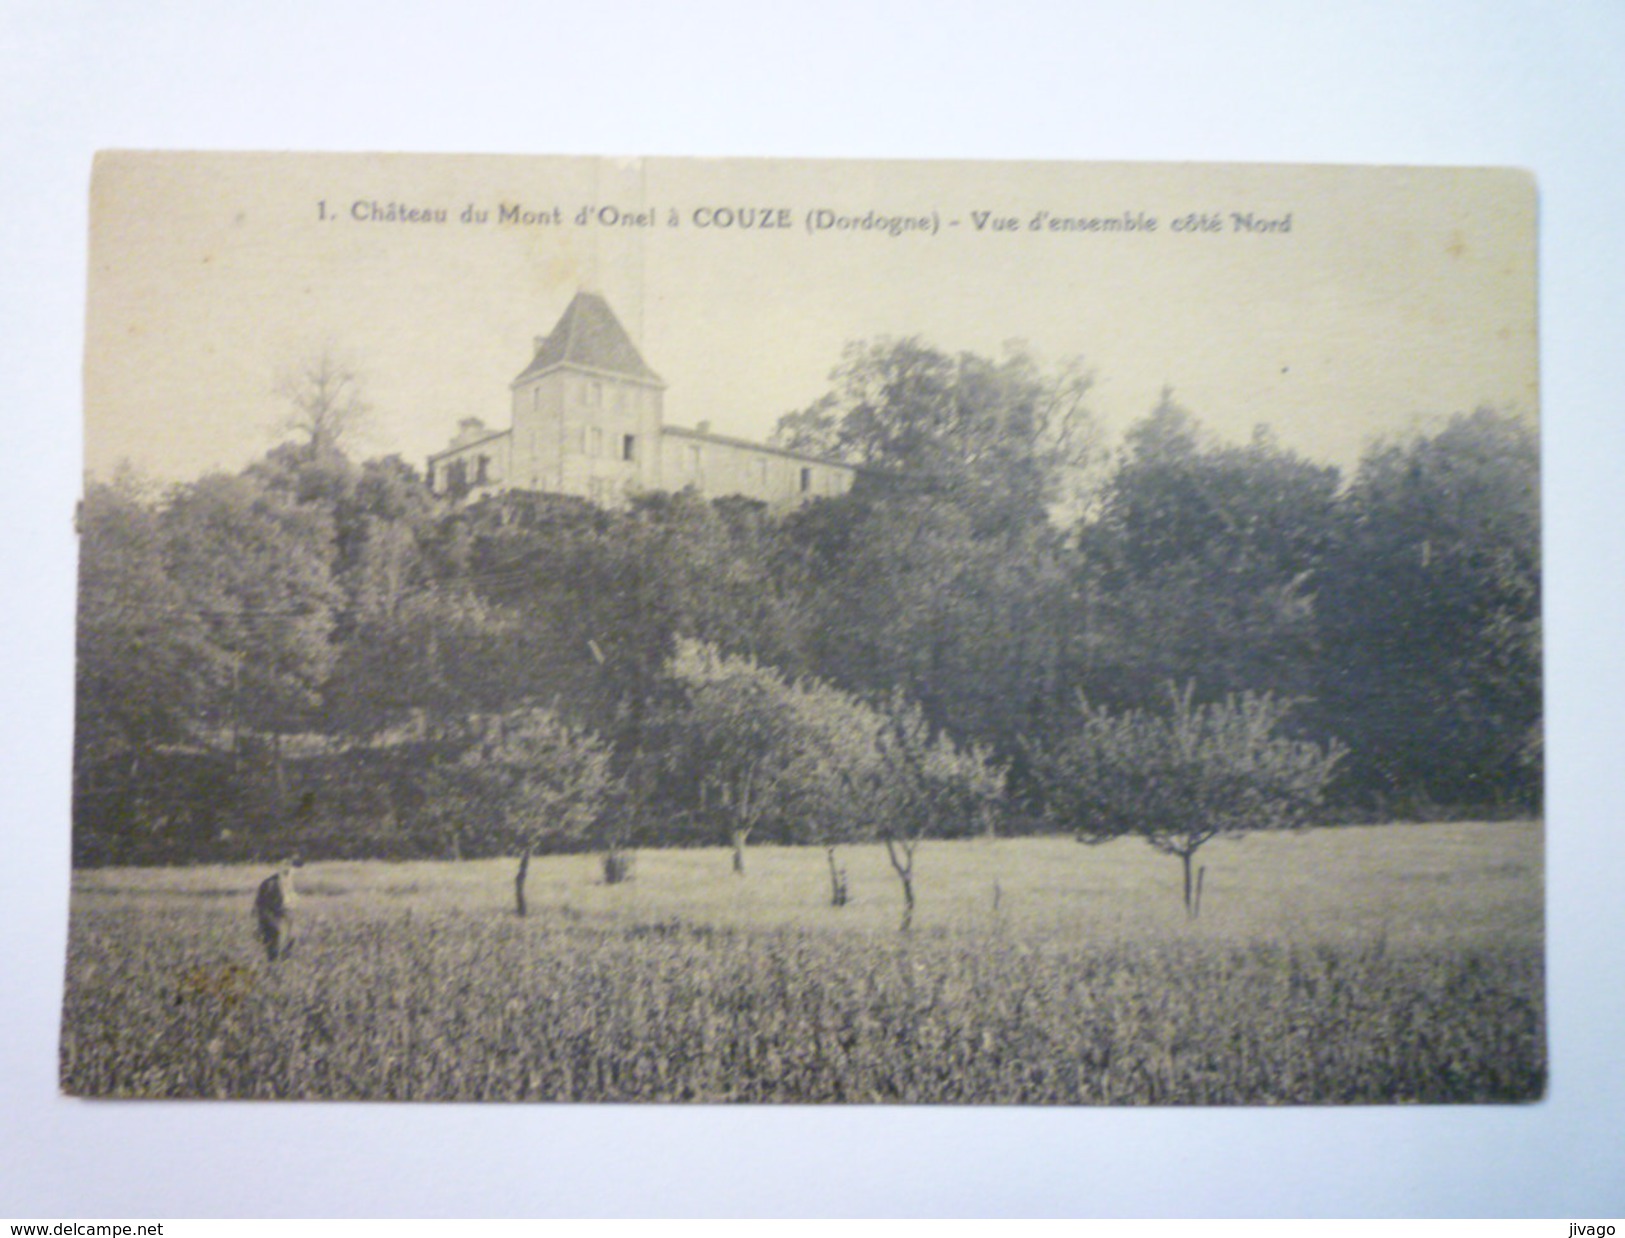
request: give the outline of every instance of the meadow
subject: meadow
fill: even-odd
[[[74,875],[61,1054],[62,1089],[79,1096],[464,1100],[1137,1104],[1499,1102],[1539,1099],[1545,1084],[1541,823],[1496,822],[1344,828],[1256,836],[1206,847],[1203,911],[1191,922],[1180,904],[1178,863],[1131,839],[1090,847],[1055,838],[926,843],[916,862],[919,904],[910,933],[899,933],[900,893],[881,848],[842,848],[851,902],[832,908],[823,851],[753,846],[738,878],[724,849],[642,851],[631,882],[605,886],[597,856],[549,856],[531,862],[528,917],[512,913],[513,861],[319,863],[301,870],[300,938],[292,957],[270,964],[257,947],[248,913],[263,867],[100,869]]]

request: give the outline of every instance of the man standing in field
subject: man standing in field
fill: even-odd
[[[297,898],[294,882],[294,870],[302,865],[299,856],[293,856],[283,862],[277,871],[261,882],[256,895],[254,911],[259,935],[271,962],[291,953],[294,939],[294,908]]]

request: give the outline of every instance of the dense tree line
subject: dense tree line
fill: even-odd
[[[524,855],[546,847],[599,846],[616,865],[634,845],[732,842],[740,869],[750,840],[814,843],[829,849],[833,898],[841,888],[836,847],[860,839],[883,840],[910,903],[913,849],[927,833],[1061,829],[1087,837],[1143,827],[1186,861],[1203,838],[1256,822],[1538,810],[1541,782],[1539,527],[1535,433],[1523,421],[1488,409],[1457,417],[1435,434],[1372,447],[1351,478],[1289,452],[1262,430],[1242,446],[1217,441],[1168,394],[1109,452],[1086,410],[1087,375],[1043,370],[1026,356],[951,356],[912,339],[853,346],[822,400],[781,420],[779,442],[867,465],[852,493],[780,512],[746,500],[650,493],[613,512],[566,497],[510,493],[471,504],[438,500],[399,457],[354,462],[343,452],[343,412],[361,407],[355,387],[325,359],[312,384],[289,386],[301,435],[244,470],[155,491],[128,474],[88,485],[82,508],[74,836],[81,863],[262,856],[297,845],[311,855]],[[1282,793],[1264,805],[1226,781],[1241,767],[1275,769]]]

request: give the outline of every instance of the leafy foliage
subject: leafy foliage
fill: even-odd
[[[680,643],[667,671],[677,690],[663,722],[662,740],[669,774],[677,786],[693,788],[693,798],[675,800],[734,844],[735,871],[744,872],[744,848],[752,833],[763,823],[776,827],[779,836],[829,844],[856,833],[858,823],[845,788],[860,768],[874,762],[873,739],[880,721],[873,711],[840,691],[812,680],[793,681],[747,657],[726,655],[708,645],[687,641]]]
[[[169,571],[215,647],[236,664],[230,685],[217,688],[213,711],[220,722],[241,721],[272,733],[298,730],[309,722],[333,662],[332,636],[340,594],[332,578],[333,528],[330,515],[319,507],[301,504],[247,472],[237,476],[213,475],[177,492],[162,515]]]
[[[846,497],[787,518],[787,539],[796,552],[805,584],[806,662],[814,673],[848,691],[879,700],[898,690],[920,704],[934,730],[949,730],[1008,755],[1017,750],[1019,737],[1065,699],[1069,681],[1066,660],[1074,592],[1061,532],[1047,524],[1024,525],[978,536],[971,516],[954,503],[928,496],[896,494]]]
[[[981,529],[1043,521],[1051,504],[1063,501],[1092,461],[1098,433],[1083,401],[1093,379],[1075,366],[1046,377],[1027,353],[1012,347],[1000,362],[967,353],[951,356],[913,338],[852,344],[831,376],[832,392],[810,407],[781,419],[776,438],[788,448],[836,457],[881,470],[904,490],[946,497],[973,513]]]
[[[1428,809],[1442,803],[1535,806],[1540,797],[1541,625],[1538,459],[1534,431],[1517,418],[1482,410],[1453,420],[1434,437],[1376,447],[1367,455],[1341,509],[1336,542],[1324,572],[1320,609],[1326,655],[1320,663],[1320,716],[1334,721],[1353,747],[1352,772],[1386,799],[1408,799]]]
[[[1125,457],[1104,488],[1100,508],[1081,528],[1076,577],[1087,602],[1088,665],[1083,684],[1093,696],[1120,706],[1148,706],[1167,680],[1197,677],[1218,692],[1268,691],[1297,696],[1311,691],[1317,648],[1316,584],[1334,527],[1338,473],[1284,451],[1262,430],[1244,447],[1210,443],[1198,422],[1165,391],[1157,408],[1129,432]]]
[[[225,675],[221,650],[211,645],[201,618],[169,572],[160,520],[132,475],[125,474],[106,484],[89,485],[79,511],[78,527],[81,540],[76,675],[78,742],[85,765],[184,738],[209,692]]]
[[[529,708],[491,718],[484,734],[454,761],[443,762],[429,773],[428,804],[447,830],[460,840],[459,849],[478,854],[533,851],[553,842],[577,842],[589,839],[599,829],[616,790],[608,747],[593,735],[563,721],[549,709]]]
[[[914,863],[917,849],[929,837],[958,837],[993,832],[1004,791],[1004,771],[976,746],[959,747],[944,732],[933,735],[922,711],[899,694],[894,694],[874,739],[876,760],[847,781],[863,808],[870,836],[879,838],[902,887],[904,911],[900,928],[909,930],[916,904]]]
[[[1180,858],[1184,868],[1186,909],[1195,914],[1190,861],[1200,847],[1215,837],[1308,825],[1322,802],[1325,788],[1344,751],[1336,743],[1327,747],[1277,734],[1288,708],[1271,696],[1248,694],[1202,705],[1194,700],[1194,684],[1169,691],[1169,709],[1160,715],[1138,709],[1115,715],[1080,698],[1076,726],[1069,734],[1034,755],[1035,778],[1052,821],[1090,843],[1128,835],[1140,836],[1157,850]]]

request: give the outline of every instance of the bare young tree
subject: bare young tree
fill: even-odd
[[[323,347],[316,355],[283,371],[276,380],[272,392],[291,406],[286,415],[275,427],[279,432],[299,435],[312,458],[322,458],[338,452],[365,424],[372,408],[362,396],[362,378],[358,368],[331,347]]]

